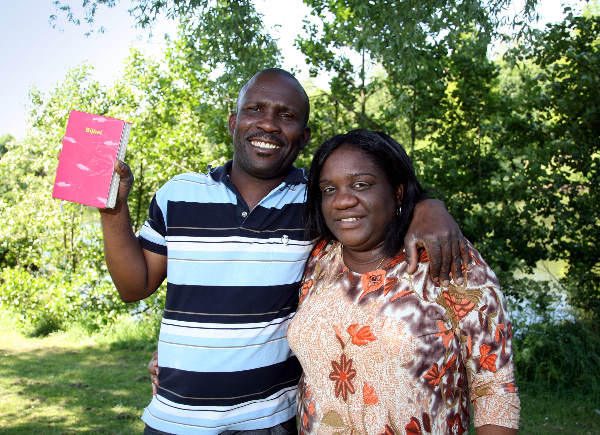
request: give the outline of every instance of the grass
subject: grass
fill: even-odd
[[[521,408],[521,429],[519,433],[526,434],[600,434],[600,399],[597,394],[579,393],[565,393],[561,394],[545,392],[537,393],[528,393],[524,385],[520,390]]]
[[[147,325],[121,321],[114,329],[91,336],[82,331],[75,329],[41,338],[26,337],[13,326],[8,318],[0,318],[0,434],[85,434],[122,434],[143,433],[143,424],[139,417],[151,398],[151,391],[146,366],[155,345],[155,331]],[[600,397],[594,393],[560,394],[546,392],[536,393],[522,384],[521,389],[521,434],[600,434]]]
[[[151,389],[146,369],[151,351],[134,339],[129,342],[120,335],[91,337],[77,331],[55,334],[42,338],[29,338],[22,335],[4,319],[0,323],[0,433],[15,434],[80,434],[84,433],[113,434],[142,433],[143,425],[139,417],[151,398]]]

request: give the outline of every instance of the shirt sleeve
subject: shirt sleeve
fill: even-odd
[[[166,227],[165,222],[166,210],[163,214],[163,211],[159,205],[156,194],[155,194],[149,206],[149,218],[143,225],[139,233],[138,238],[143,248],[149,251],[162,255],[167,255],[166,234]]]
[[[474,407],[474,426],[479,427],[488,424],[517,429],[519,424],[520,402],[514,376],[512,341],[512,328],[506,305],[505,299],[495,275],[476,250],[471,247],[474,265],[468,273],[467,286],[476,289],[477,300],[474,308],[460,323],[463,360],[466,364],[469,381],[469,395]]]

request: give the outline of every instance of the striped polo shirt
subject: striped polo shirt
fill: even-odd
[[[144,249],[167,256],[167,293],[158,346],[159,391],[144,412],[142,419],[154,429],[177,434],[214,434],[229,430],[247,430],[272,427],[296,415],[295,393],[301,369],[286,340],[287,326],[297,307],[299,285],[312,242],[306,239],[302,221],[306,180],[303,170],[292,168],[283,182],[269,193],[253,210],[249,209],[228,176],[231,161],[207,174],[187,173],[173,178],[158,190],[149,207],[149,218],[140,231],[139,238]]]

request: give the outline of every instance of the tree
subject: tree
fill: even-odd
[[[325,71],[332,74],[329,97],[334,104],[339,104],[354,126],[383,130],[393,135],[403,134],[403,140],[411,151],[415,149],[418,140],[431,133],[432,121],[440,117],[439,104],[444,95],[447,57],[452,50],[451,41],[472,29],[491,36],[495,34],[502,20],[501,13],[511,2],[506,0],[498,0],[482,3],[478,1],[451,1],[431,0],[415,4],[409,1],[392,2],[381,0],[366,2],[358,0],[306,0],[305,3],[312,7],[316,22],[305,24],[309,37],[297,39],[298,45],[306,56],[313,75]],[[367,109],[369,99],[381,87],[386,89],[387,99],[370,114]],[[380,66],[385,74],[381,76],[368,75],[368,70]],[[525,15],[530,14],[537,2],[530,0],[524,6]]]
[[[313,75],[327,73],[331,78],[328,90],[311,89],[313,140],[298,159],[301,165],[309,164],[313,148],[329,136],[358,127],[383,130],[400,139],[416,158],[418,172],[445,200],[470,239],[475,242],[512,293],[522,292],[513,277],[516,271],[531,272],[540,259],[567,259],[569,275],[561,282],[571,293],[574,304],[597,316],[600,311],[598,250],[598,100],[598,14],[578,17],[569,14],[564,22],[525,35],[515,31],[512,54],[503,61],[489,59],[490,44],[502,38],[499,28],[509,21],[523,30],[537,1],[526,0],[523,14],[507,18],[505,11],[511,0],[427,0],[416,5],[412,1],[304,0],[313,10],[313,20],[306,23],[308,36],[297,40]],[[131,154],[138,183],[133,193],[134,224],[140,224],[148,198],[166,174],[185,168],[196,169],[232,154],[225,122],[242,82],[263,67],[277,65],[282,55],[264,28],[260,17],[249,0],[133,0],[132,14],[140,26],[150,26],[160,13],[180,20],[182,38],[172,43],[163,66],[134,54],[121,86],[109,100],[123,112],[135,114],[141,128]],[[86,22],[92,22],[98,7],[115,7],[117,0],[82,0]],[[55,4],[74,22],[81,22],[61,0]]]
[[[12,141],[14,141],[14,137],[12,135],[8,134],[3,134],[5,135],[0,136],[0,157],[6,153],[7,149],[7,144]]]
[[[525,77],[525,87],[532,117],[529,127],[541,139],[531,159],[536,162],[537,178],[530,181],[535,191],[532,201],[547,229],[545,242],[551,258],[568,260],[568,270],[563,282],[569,291],[571,304],[582,308],[597,318],[600,314],[600,231],[600,188],[600,94],[600,15],[575,16],[568,10],[564,22],[548,26],[544,31],[535,31],[530,43],[523,47],[521,53],[513,52],[517,59],[523,58],[537,65],[539,72],[535,77]]]

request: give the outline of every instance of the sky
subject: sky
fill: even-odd
[[[8,133],[19,139],[25,137],[27,128],[28,93],[32,87],[47,93],[62,82],[68,70],[84,63],[92,65],[94,69],[93,77],[105,85],[121,75],[124,61],[131,47],[135,47],[152,56],[159,57],[164,45],[163,34],[168,33],[174,36],[176,32],[176,24],[162,19],[152,27],[152,35],[146,30],[135,28],[133,19],[128,15],[128,0],[121,0],[115,8],[100,8],[96,18],[96,23],[105,27],[105,32],[84,36],[89,27],[73,25],[60,15],[55,29],[50,25],[49,18],[55,11],[52,0],[5,0],[0,11],[0,135]],[[303,19],[309,12],[300,0],[256,0],[256,9],[264,15],[264,24],[272,30],[271,34],[279,40],[280,47],[285,55],[284,68],[303,68],[302,55],[293,48],[293,39],[301,30]],[[542,22],[559,20],[562,0],[541,0],[538,10],[543,16]],[[81,0],[71,0],[70,5],[81,4]],[[582,2],[571,0],[570,4]]]
[[[84,63],[92,65],[94,69],[93,77],[106,86],[121,74],[124,62],[132,46],[158,58],[164,47],[164,33],[176,35],[176,23],[164,19],[152,26],[152,32],[135,27],[133,19],[128,14],[128,0],[121,1],[116,8],[100,8],[95,22],[105,27],[105,32],[84,36],[89,27],[83,25],[77,26],[67,22],[64,16],[59,15],[58,25],[53,29],[49,22],[49,16],[56,13],[52,0],[6,0],[0,11],[0,135],[8,133],[19,139],[25,137],[29,89],[33,87],[46,93],[61,83],[69,70]],[[287,60],[283,67],[289,68],[303,64],[300,55],[292,46],[294,36],[301,31],[302,19],[308,11],[299,0],[281,0],[275,1],[259,0],[256,7],[265,14],[264,21],[268,27],[286,24],[273,32],[280,40],[281,45],[286,47]],[[82,0],[71,0],[74,5]]]

